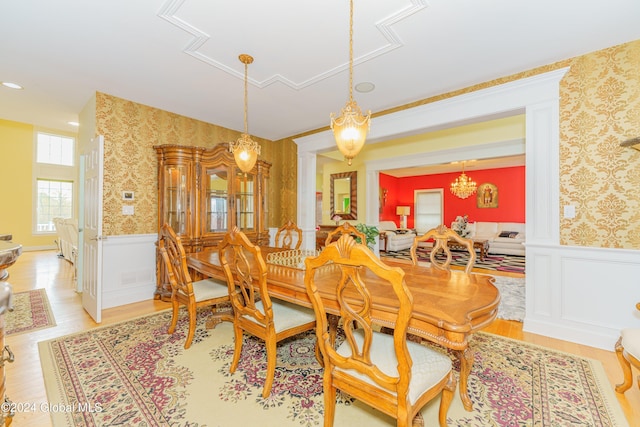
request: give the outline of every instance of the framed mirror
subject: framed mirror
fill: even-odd
[[[331,211],[331,218],[338,214],[343,220],[353,220],[357,219],[357,171],[332,174],[330,176],[330,189]]]

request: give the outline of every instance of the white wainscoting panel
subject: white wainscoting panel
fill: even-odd
[[[103,271],[102,294],[102,308],[104,309],[146,300],[153,299],[156,286],[156,243],[158,238],[157,234],[147,234],[143,235],[131,235],[109,236],[103,241]]]
[[[621,329],[629,327],[640,327],[640,315],[635,308],[635,304],[640,301],[640,251],[633,250],[545,245],[527,245],[527,279],[525,331],[613,351]]]

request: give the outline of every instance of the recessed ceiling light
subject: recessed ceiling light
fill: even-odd
[[[2,85],[9,88],[14,89],[23,89],[23,87],[15,83],[9,82],[2,82]]]
[[[78,127],[79,125],[79,123],[74,121],[69,121],[68,124],[74,126]]]
[[[367,93],[372,91],[375,89],[375,85],[373,83],[369,82],[362,82],[355,85],[355,87],[356,91],[362,93]]]

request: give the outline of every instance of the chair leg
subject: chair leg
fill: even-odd
[[[450,372],[448,381],[446,385],[441,394],[441,401],[439,409],[439,423],[440,427],[447,427],[447,414],[450,406],[453,399],[456,386],[456,381],[452,371]]]
[[[195,334],[196,326],[196,321],[197,317],[196,308],[194,304],[192,304],[187,306],[188,310],[189,322],[189,326],[188,333],[184,348],[187,349],[191,346]]]
[[[265,342],[267,354],[267,368],[265,384],[263,390],[262,396],[265,398],[269,397],[274,380],[277,357],[277,345],[274,338],[270,343]]]
[[[175,331],[177,324],[178,319],[179,305],[178,301],[173,300],[175,301],[172,301],[172,317],[170,325],[168,330],[168,334],[173,334]]]
[[[324,427],[333,427],[335,415],[336,395],[336,388],[331,385],[331,381],[330,377],[331,373],[327,374],[325,370],[324,379]]]
[[[623,372],[623,382],[620,384],[616,384],[615,391],[619,393],[623,393],[631,387],[632,383],[632,372],[630,364],[628,360],[624,356],[624,348],[622,345],[622,337],[620,337],[616,343],[615,348],[616,354]],[[639,388],[640,386],[640,377],[639,379]]]
[[[242,349],[243,341],[243,330],[234,323],[235,346],[234,347],[234,355],[232,363],[230,367],[230,372],[233,373],[236,371],[240,358]]]

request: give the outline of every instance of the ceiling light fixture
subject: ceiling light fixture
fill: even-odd
[[[1,82],[2,85],[8,88],[14,89],[18,89],[19,90],[24,88],[22,86],[15,83],[9,82]]]
[[[253,63],[253,57],[247,54],[240,54],[239,59],[244,65],[245,70],[244,77],[244,132],[238,140],[229,144],[229,150],[234,156],[237,166],[246,174],[252,170],[256,162],[261,150],[260,145],[256,142],[252,140],[248,132],[248,76],[248,64]]]
[[[352,160],[360,151],[364,145],[370,126],[370,111],[364,117],[360,108],[353,99],[353,0],[350,0],[350,17],[349,40],[349,100],[341,111],[341,116],[335,118],[332,112],[330,116],[331,122],[331,127],[339,150],[348,161],[348,165],[352,165]]]
[[[355,85],[355,90],[360,93],[367,93],[371,92],[375,89],[375,85],[373,83],[369,82],[362,82]]]
[[[463,162],[462,173],[455,181],[451,183],[450,189],[451,193],[460,198],[465,199],[472,195],[476,193],[477,187],[476,182],[472,180],[464,173],[465,162]]]

